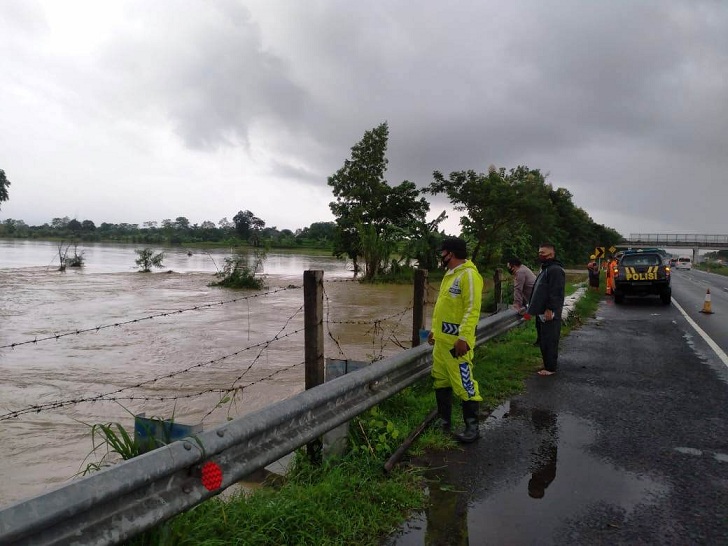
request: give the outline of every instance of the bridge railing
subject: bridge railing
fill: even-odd
[[[629,242],[640,243],[651,243],[667,245],[667,244],[682,243],[691,246],[698,244],[709,244],[728,245],[728,235],[706,234],[656,234],[632,233],[629,237]]]

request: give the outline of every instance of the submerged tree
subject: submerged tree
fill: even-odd
[[[58,244],[57,248],[59,259],[59,271],[65,271],[67,267],[78,268],[83,267],[85,260],[84,255],[84,251],[78,252],[78,242],[68,243],[61,241]],[[68,255],[71,245],[73,245],[73,256]]]
[[[153,250],[149,248],[139,250],[138,248],[135,251],[139,258],[135,260],[136,265],[140,267],[140,272],[150,272],[152,267],[159,268],[164,267],[162,262],[165,254],[162,252],[155,254]]]
[[[66,266],[74,268],[82,268],[85,262],[84,251],[78,251],[78,243],[73,243],[74,248],[73,251],[73,256],[65,256],[65,262]]]
[[[57,246],[57,250],[59,258],[59,271],[65,271],[67,266],[67,256],[71,243],[67,243],[64,247],[64,242],[60,241]]]

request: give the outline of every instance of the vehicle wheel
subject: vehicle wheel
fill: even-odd
[[[620,304],[624,303],[624,294],[621,292],[615,291],[614,294],[614,300],[615,304]]]
[[[671,301],[671,292],[663,292],[660,296],[660,297],[662,304],[666,305],[670,305]]]

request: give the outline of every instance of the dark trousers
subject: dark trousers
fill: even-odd
[[[554,372],[557,370],[558,350],[561,328],[561,319],[554,318],[552,321],[542,321],[538,318],[539,326],[539,332],[540,348],[545,369]]]

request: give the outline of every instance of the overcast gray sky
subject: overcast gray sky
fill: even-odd
[[[251,210],[269,225],[293,230],[333,218],[327,205],[333,198],[326,181],[341,166],[365,131],[387,120],[390,129],[388,181],[394,185],[407,178],[421,187],[430,183],[432,171],[487,170],[489,164],[510,169],[520,164],[542,170],[554,186],[567,188],[593,219],[623,233],[728,233],[728,2],[721,0],[592,1],[480,0],[456,2],[373,0],[362,2],[326,0],[107,0],[0,0],[0,165],[11,182],[10,199],[0,210],[0,221],[15,217],[35,226],[63,216],[84,220],[137,223],[186,216],[192,223],[233,217],[238,210]],[[445,230],[457,232],[457,216],[451,216]],[[435,201],[431,218],[448,204]]]

